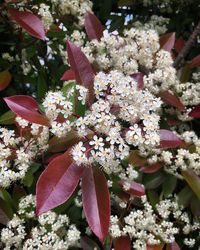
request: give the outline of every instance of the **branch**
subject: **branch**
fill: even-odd
[[[183,48],[182,49],[175,60],[173,66],[176,68],[178,68],[183,59],[187,56],[194,44],[197,37],[198,33],[200,33],[200,21],[192,33],[190,37]]]

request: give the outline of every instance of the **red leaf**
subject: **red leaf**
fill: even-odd
[[[180,250],[180,248],[178,244],[174,241],[173,243],[170,243],[166,245],[166,250]]]
[[[5,90],[3,89],[7,88],[11,81],[12,77],[9,71],[7,70],[0,72],[0,91]]]
[[[138,150],[134,150],[132,151],[131,151],[128,159],[128,163],[136,166],[141,166],[145,164],[146,164],[147,161],[148,160],[140,155]]]
[[[47,164],[48,164],[52,161],[59,156],[63,155],[61,154],[63,153],[57,153],[53,155],[52,155],[45,160],[44,163]]]
[[[60,156],[56,157],[48,166],[40,176],[37,183],[36,192],[36,210],[37,216],[52,209],[67,201],[70,197],[76,188],[82,175],[85,168],[82,166],[77,166],[72,160],[70,156],[70,150]]]
[[[179,125],[181,122],[181,121],[172,117],[168,117],[167,120],[168,125],[171,126]]]
[[[155,163],[151,165],[142,167],[141,169],[140,167],[140,171],[142,171],[144,173],[153,173],[158,171],[162,166],[158,161],[157,163]]]
[[[120,179],[119,184],[123,187],[126,183],[131,186],[130,187],[128,190],[126,190],[123,188],[125,192],[126,192],[131,195],[140,197],[141,196],[145,195],[145,191],[144,186],[136,182],[132,181],[121,180]]]
[[[174,32],[172,33],[168,33],[164,35],[160,38],[160,49],[161,49],[165,50],[169,52],[173,49],[175,42],[175,34]]]
[[[43,115],[38,112],[38,105],[36,101],[31,97],[29,96],[19,95],[17,96],[5,97],[4,100],[12,111],[19,116],[24,119],[30,122],[38,124],[45,126],[49,126],[49,121],[46,116]]]
[[[94,81],[94,72],[92,67],[89,61],[85,55],[81,50],[81,49],[71,42],[69,41],[67,41],[67,49],[69,60],[71,67],[75,74],[76,81],[80,84],[89,89],[89,95],[88,102],[89,106],[93,103],[94,95],[93,83]]]
[[[168,91],[162,91],[164,92],[160,92],[159,95],[161,98],[165,103],[175,107],[181,111],[183,111],[185,108],[183,104],[180,99],[176,96],[172,94]]]
[[[198,104],[198,105],[193,108],[193,109],[188,115],[194,118],[200,118],[200,104]]]
[[[26,11],[19,11],[15,9],[9,9],[9,13],[12,19],[19,25],[23,28],[31,35],[39,39],[44,40],[45,38],[45,33],[44,28],[42,22],[38,17],[31,13]]]
[[[84,25],[86,30],[86,32],[90,40],[97,39],[99,42],[100,40],[103,35],[103,31],[104,29],[101,23],[97,17],[93,14],[89,12],[87,12],[85,16],[85,21]]]
[[[177,39],[174,46],[175,50],[179,53],[180,53],[184,46],[186,42],[185,41],[182,37],[181,37]]]
[[[67,81],[70,80],[74,80],[75,79],[75,75],[73,70],[72,69],[68,69],[70,70],[65,71],[61,78],[61,80]]]
[[[145,250],[162,250],[164,245],[162,244],[158,245],[147,245],[147,249]]]
[[[131,250],[131,241],[129,236],[122,236],[120,237],[115,239],[114,244],[114,250]]]
[[[89,226],[96,236],[102,241],[104,240],[108,233],[109,226],[110,220],[110,202],[109,191],[107,185],[107,181],[102,172],[99,168],[95,167],[88,167],[84,173],[82,180],[82,188],[83,206],[84,212]]]
[[[199,55],[195,57],[194,57],[189,64],[190,69],[191,68],[194,68],[200,66],[200,55]]]
[[[162,129],[160,131],[160,146],[159,144],[158,148],[175,148],[181,145],[182,144],[182,140],[177,137],[174,133],[168,130]]]
[[[132,74],[131,76],[138,84],[138,89],[141,90],[143,89],[144,85],[143,79],[144,75],[143,73],[134,73],[136,74]]]

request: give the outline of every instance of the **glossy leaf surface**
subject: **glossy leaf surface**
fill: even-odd
[[[160,92],[159,95],[161,98],[165,103],[177,108],[178,109],[181,111],[183,111],[185,108],[183,104],[179,98],[173,94],[172,94],[168,91],[162,91],[164,92]]]
[[[152,173],[156,172],[162,167],[161,163],[158,162],[151,165],[148,165],[141,168],[140,167],[140,171],[142,171],[144,173]]]
[[[89,90],[88,104],[90,105],[93,103],[94,95],[93,83],[94,79],[94,72],[91,65],[89,61],[85,55],[81,50],[81,49],[71,42],[69,41],[67,41],[67,49],[69,60],[70,66],[71,64],[71,69],[74,71],[76,80],[79,84],[84,86],[85,87]]]
[[[38,106],[37,102],[31,97],[29,96],[19,95],[17,96],[5,97],[4,99],[7,104],[12,111],[19,116],[24,119],[30,122],[38,124],[45,126],[49,126],[49,120],[43,115],[38,112],[39,107]]]
[[[122,187],[127,184],[127,185],[131,187],[127,190],[124,189],[124,191],[131,195],[140,197],[141,196],[145,195],[145,190],[143,185],[139,183],[132,181],[126,181],[123,180],[119,181],[119,183]]]
[[[65,81],[74,80],[75,79],[75,75],[73,70],[72,69],[68,69],[70,70],[65,71],[61,78],[61,80]]]
[[[77,186],[85,168],[82,166],[78,166],[71,160],[70,150],[60,156],[56,157],[47,167],[43,172],[39,178],[36,189],[36,211],[37,215],[39,215],[54,208],[67,201],[70,197],[74,191]]]
[[[175,34],[174,32],[172,33],[168,33],[164,35],[160,38],[160,48],[169,52],[171,51],[174,46],[175,42]]]
[[[99,41],[103,35],[103,31],[104,29],[101,23],[97,17],[93,14],[89,12],[87,12],[85,16],[85,23],[84,23],[87,34],[90,40],[97,39]]]
[[[110,218],[110,202],[109,191],[107,185],[107,181],[105,177],[100,169],[96,167],[88,167],[85,171],[82,180],[82,188],[83,206],[84,212],[88,223],[90,228],[98,238],[103,242],[108,233]]]
[[[188,115],[191,117],[196,118],[200,118],[200,104],[196,106],[192,109],[192,110]]]
[[[182,144],[182,140],[179,138],[171,131],[163,129],[162,128],[159,132],[160,136],[160,146],[159,144],[158,148],[175,148],[181,145]]]
[[[9,9],[9,13],[12,19],[19,25],[24,29],[31,35],[39,39],[44,40],[45,38],[45,33],[42,21],[37,16],[30,12],[26,11],[19,11],[15,9]]]

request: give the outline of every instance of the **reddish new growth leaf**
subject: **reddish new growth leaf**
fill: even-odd
[[[114,244],[114,250],[124,250],[122,249],[127,250],[131,250],[131,241],[129,236],[122,236],[120,237],[115,239]]]
[[[185,41],[182,37],[181,37],[177,39],[175,43],[174,47],[177,53],[180,53],[183,48],[184,47],[186,42]]]
[[[69,41],[67,41],[67,51],[69,59],[69,62],[73,71],[74,71],[76,80],[79,84],[84,86],[85,87],[89,90],[89,96],[87,101],[90,107],[91,104],[92,105],[94,98],[94,91],[93,87],[94,79],[94,72],[92,67],[89,61],[85,55],[81,50],[81,49],[71,42]]]
[[[188,114],[190,117],[196,118],[200,118],[200,104],[198,104],[198,105],[194,107],[192,111]]]
[[[85,21],[84,25],[86,30],[86,32],[90,40],[97,39],[99,42],[100,40],[103,35],[103,31],[104,29],[101,23],[97,17],[93,14],[89,12],[87,12],[85,16]]]
[[[159,95],[161,98],[165,103],[177,108],[178,109],[181,111],[184,111],[185,108],[183,104],[180,99],[176,96],[172,94],[168,91],[162,91],[164,92],[160,92]]]
[[[76,188],[82,175],[85,168],[82,166],[77,166],[72,160],[70,154],[70,149],[60,156],[58,156],[53,160],[50,163],[41,175],[37,183],[36,190],[36,214],[39,215],[52,209],[58,206],[68,200]]]
[[[23,95],[19,95],[17,96],[5,97],[4,100],[12,111],[19,116],[24,119],[32,123],[40,124],[41,125],[46,126],[50,126],[49,123],[49,121],[47,117],[39,113],[38,109],[39,109],[37,102],[32,98],[33,97]]]
[[[194,57],[189,64],[190,69],[191,68],[194,68],[200,66],[200,55],[199,55],[195,57]]]
[[[68,69],[70,70],[65,71],[61,78],[61,80],[66,81],[70,80],[74,80],[75,79],[75,75],[73,70],[72,69]]]
[[[134,73],[136,74],[132,74],[131,77],[136,81],[138,85],[137,85],[139,90],[142,90],[144,87],[144,83],[143,79],[144,75],[143,73]]]
[[[123,187],[124,191],[131,195],[140,197],[141,196],[145,195],[145,190],[143,185],[133,181],[120,180],[122,181],[119,181],[119,184]],[[127,185],[127,189],[126,187]]]
[[[110,202],[109,191],[107,185],[107,181],[102,172],[99,168],[95,167],[88,167],[85,171],[82,180],[82,191],[83,207],[86,218],[90,228],[98,238],[102,241],[107,237],[108,232],[110,220]]]
[[[179,246],[176,242],[175,240],[173,243],[170,243],[166,245],[166,250],[180,250],[180,247]]]
[[[169,117],[171,116],[167,117],[167,122],[169,126],[173,126],[178,125],[182,122],[181,121],[173,117]]]
[[[167,50],[165,51],[171,52],[172,48],[173,49],[175,42],[175,34],[174,32],[172,33],[168,33],[164,35],[160,38],[160,49]]]
[[[147,245],[147,250],[162,250],[164,246],[165,245],[162,244],[158,245]]]
[[[9,71],[7,70],[0,72],[0,91],[1,91],[8,87],[11,81],[12,77]]]
[[[142,167],[141,169],[140,167],[140,171],[142,171],[144,173],[152,173],[156,172],[161,169],[162,166],[161,163],[157,162],[158,163],[155,163],[151,165]]]
[[[182,140],[176,136],[173,132],[172,132],[168,130],[162,129],[159,131],[160,137],[160,146],[159,144],[158,148],[175,148],[181,145],[182,144]]]
[[[12,19],[19,25],[23,28],[31,35],[39,39],[44,40],[45,38],[45,33],[42,21],[36,16],[30,12],[24,11],[19,11],[15,9],[9,9],[9,13]]]

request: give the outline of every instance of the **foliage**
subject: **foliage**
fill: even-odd
[[[174,62],[185,46],[190,30],[187,25],[182,27],[192,19],[197,24],[196,17],[191,16],[185,17],[185,9],[189,7],[194,10],[194,0],[186,6],[184,1],[167,1],[162,8],[162,1],[93,1],[93,9],[96,14],[92,13],[92,3],[88,0],[76,1],[72,4],[68,1],[34,1],[5,1],[0,5],[1,11],[0,28],[3,34],[1,38],[0,81],[1,100],[2,104],[0,122],[4,127],[0,127],[0,201],[1,245],[2,249],[143,249],[151,250],[174,249],[195,249],[199,246],[200,212],[200,142],[198,129],[200,114],[200,82],[198,45],[191,49],[178,66],[174,68]],[[176,22],[181,16],[184,20],[177,28]],[[124,22],[128,15],[134,14],[134,18]],[[104,26],[109,19],[112,20],[106,31]],[[180,13],[174,17],[174,11]]]

